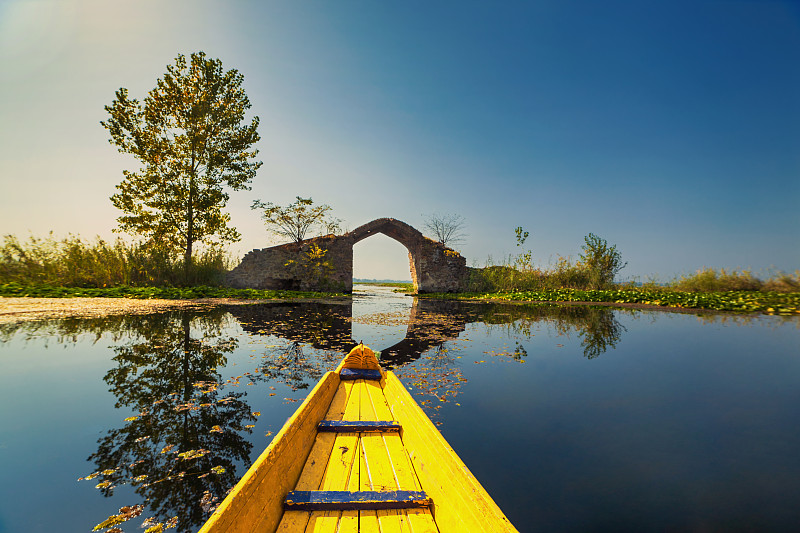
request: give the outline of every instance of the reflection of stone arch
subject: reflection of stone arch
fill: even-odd
[[[377,233],[381,233],[403,244],[408,250],[412,280],[417,292],[454,292],[463,288],[467,274],[466,259],[457,252],[436,241],[429,239],[413,227],[399,220],[388,218],[381,218],[365,224],[342,236],[329,235],[250,252],[235,269],[228,273],[227,281],[230,286],[245,288],[311,290],[328,290],[333,289],[352,292],[353,258],[353,245]],[[302,262],[304,256],[314,245],[325,250],[325,258],[333,267],[323,280],[312,279],[303,271]]]
[[[467,316],[462,310],[461,302],[419,299],[415,298],[410,314],[407,331],[404,339],[390,347],[380,349],[382,366],[395,367],[417,360],[423,353],[432,348],[440,346],[446,342],[457,339],[466,328]]]

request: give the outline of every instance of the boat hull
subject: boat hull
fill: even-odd
[[[392,372],[381,372],[380,379],[340,380],[340,370],[328,372],[202,528],[200,533],[267,531],[399,531],[464,532],[516,530],[398,379]],[[354,504],[300,509],[290,505],[300,493],[306,498],[309,491],[322,501],[350,492],[370,495],[413,494],[415,506],[405,506],[401,503],[365,508]],[[331,429],[343,425],[353,431]]]

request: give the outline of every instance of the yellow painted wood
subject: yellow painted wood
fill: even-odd
[[[387,464],[398,490],[425,490],[421,486],[412,466],[399,434],[389,433],[379,436],[383,443],[382,449],[386,456]],[[426,509],[396,511],[402,531],[411,530],[415,532],[436,532],[437,528],[430,510]],[[367,384],[368,402],[366,409],[371,411],[377,419],[381,420],[392,415],[383,388],[378,384],[373,382]],[[382,528],[385,521],[379,512],[379,518]]]
[[[366,439],[361,438],[360,457],[360,477],[359,490],[379,490],[373,486],[371,479],[371,474],[365,453],[365,449]],[[381,533],[376,511],[359,511],[360,532],[365,533]],[[364,387],[361,387],[361,391],[365,392]],[[362,420],[365,414],[362,410]]]
[[[354,433],[335,434],[334,444],[326,464],[326,468],[322,480],[318,486],[319,490],[348,490],[351,476],[358,478],[358,468],[354,466],[358,453],[358,435]],[[311,518],[306,531],[311,533],[336,530],[342,515],[342,511],[316,511],[311,513]],[[340,419],[351,420],[353,416],[357,417],[360,409],[360,399],[357,387],[357,382],[341,382],[340,386],[345,384],[347,393],[344,407],[337,405],[343,411]]]
[[[275,531],[283,514],[283,501],[286,494],[295,487],[308,456],[316,440],[316,426],[328,411],[340,382],[338,374],[329,371],[314,388],[306,399],[278,433],[272,442],[251,467],[199,532],[204,533],[228,532]]]
[[[435,503],[433,513],[439,532],[517,531],[451,447],[392,372],[387,372],[384,390],[394,419],[402,423],[401,437],[422,487]]]
[[[490,497],[434,426],[393,373],[383,372],[381,381],[364,380],[340,382],[337,373],[327,373],[317,386],[231,493],[200,532],[205,533],[224,531],[274,531],[282,514],[279,532],[313,532],[440,533],[468,531],[516,531]],[[434,513],[427,509],[327,512],[282,511],[283,501],[288,490],[424,490],[434,501]],[[401,433],[316,433],[316,426],[322,418],[330,420],[398,420],[403,426]]]
[[[316,490],[320,488],[335,442],[335,435],[327,433],[318,433],[314,444],[304,466],[297,484],[292,490]],[[352,382],[343,381],[339,383],[338,387],[324,420],[343,420],[348,399],[353,386]],[[313,513],[309,511],[285,511],[277,530],[281,533],[300,532],[305,531]]]

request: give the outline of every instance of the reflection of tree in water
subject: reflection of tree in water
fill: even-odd
[[[619,323],[614,314],[610,309],[602,307],[588,307],[587,319],[583,328],[578,331],[582,339],[581,344],[584,349],[584,356],[589,359],[593,359],[603,353],[610,348],[615,348],[621,338],[622,332],[626,330],[623,325]]]
[[[320,352],[312,349],[310,355],[304,354],[303,345],[298,341],[291,341],[288,346],[274,349],[269,351],[264,355],[262,365],[260,369],[260,378],[279,383],[284,383],[294,391],[308,388],[319,380],[326,371],[334,369],[340,361],[343,354],[339,352]]]
[[[319,380],[326,371],[335,369],[342,358],[356,344],[351,337],[351,325],[352,307],[350,302],[343,304],[299,303],[290,302],[262,304],[247,306],[231,306],[227,310],[235,316],[245,331],[252,334],[272,336],[288,340],[289,344],[272,347],[265,352],[259,371],[259,378],[288,385],[292,390],[307,389]]]
[[[354,344],[351,334],[352,303],[348,301],[343,303],[303,303],[293,302],[272,303],[242,306],[230,306],[226,309],[234,316],[246,332],[261,335],[269,335],[309,345],[315,349],[341,351],[349,350]]]
[[[511,333],[529,340],[531,336],[531,327],[538,322],[552,323],[559,335],[569,335],[574,332],[581,336],[584,356],[589,359],[593,359],[611,348],[615,348],[625,330],[624,326],[617,320],[614,309],[603,306],[539,304],[516,305],[500,304],[483,304],[475,307],[480,308],[480,320],[490,325],[506,327]],[[518,359],[528,354],[519,342],[512,357]]]
[[[128,419],[125,427],[110,430],[98,443],[98,450],[89,457],[101,474],[101,490],[109,497],[118,484],[129,482],[146,503],[158,521],[166,521],[176,516],[179,531],[193,530],[207,519],[209,507],[202,504],[223,496],[236,482],[235,464],[248,461],[252,445],[241,436],[248,422],[256,420],[239,392],[221,396],[218,386],[221,377],[216,368],[226,365],[226,355],[237,347],[237,339],[220,336],[224,311],[218,310],[200,315],[189,312],[152,315],[140,318],[137,338],[114,348],[116,365],[104,377],[117,399],[116,407],[134,408],[140,415]]]

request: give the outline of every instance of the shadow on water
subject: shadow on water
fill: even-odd
[[[248,438],[256,418],[244,392],[222,392],[224,380],[220,372],[228,363],[228,358],[240,345],[235,333],[238,327],[252,338],[271,337],[285,341],[256,360],[252,368],[237,378],[250,382],[283,383],[294,391],[309,388],[356,344],[352,337],[352,304],[275,303],[243,306],[222,306],[209,311],[170,312],[151,315],[59,320],[0,325],[0,341],[19,335],[29,339],[45,337],[57,343],[76,343],[79,335],[94,335],[94,342],[110,334],[113,365],[103,378],[116,400],[115,407],[136,412],[121,427],[108,429],[89,458],[96,471],[82,479],[94,481],[105,497],[111,497],[122,484],[130,487],[143,503],[121,508],[117,520],[149,516],[145,526],[161,523],[188,532],[199,527],[242,474],[236,466],[249,463],[253,445]],[[484,323],[490,328],[503,328],[518,338],[530,337],[534,323],[546,321],[560,332],[580,334],[584,356],[591,359],[618,345],[624,330],[611,309],[602,307],[471,303],[416,299],[410,313],[405,338],[392,346],[379,348],[384,367],[397,370],[415,363],[426,353],[426,372],[416,369],[409,379],[420,389],[444,402],[465,380],[446,344],[459,338],[470,323]],[[453,385],[444,390],[424,386],[435,380]],[[519,342],[510,357],[521,359],[527,355]],[[421,398],[420,403],[427,409],[431,401]]]

